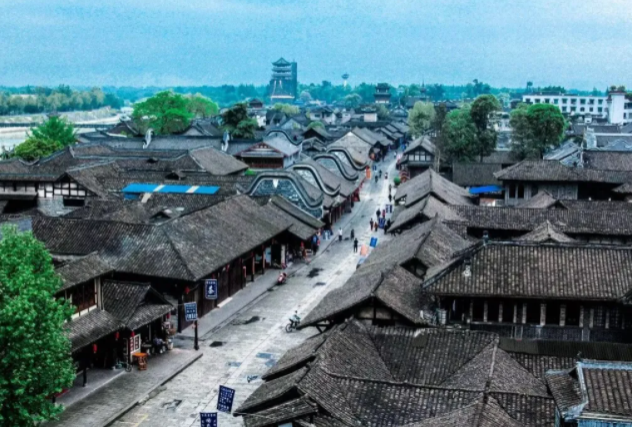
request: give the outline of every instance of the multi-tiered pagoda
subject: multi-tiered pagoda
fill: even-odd
[[[297,63],[288,61],[283,58],[281,58],[273,63],[273,72],[269,87],[269,93],[272,102],[282,102],[293,101],[297,96],[297,90],[298,86],[297,77]]]

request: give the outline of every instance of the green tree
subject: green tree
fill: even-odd
[[[425,103],[418,100],[410,111],[408,117],[408,124],[411,130],[411,134],[416,138],[424,134],[429,129],[435,118],[435,110],[432,103]]]
[[[441,166],[441,162],[442,154],[445,149],[445,143],[443,134],[442,130],[446,120],[448,112],[447,107],[445,103],[440,103],[435,106],[435,116],[432,122],[431,127],[434,133],[435,155],[435,170],[439,171]]]
[[[511,149],[515,158],[522,160],[522,159],[536,157],[537,155],[531,151],[531,141],[532,139],[531,130],[528,117],[528,104],[521,103],[510,113],[510,125],[512,130],[511,141]]]
[[[164,91],[159,93],[143,102],[135,103],[132,118],[139,129],[143,132],[150,128],[157,134],[170,134],[182,132],[189,127],[193,114],[188,111],[188,102],[186,98],[179,94],[168,91]]]
[[[497,98],[492,95],[481,95],[475,99],[470,108],[470,114],[477,131],[477,139],[476,150],[481,160],[485,156],[489,155],[496,149],[497,137],[496,131],[490,126],[490,119],[492,114],[497,111],[501,110],[501,106]]]
[[[199,94],[187,96],[187,109],[190,113],[196,117],[206,118],[217,115],[219,111],[219,105],[208,98]]]
[[[249,118],[246,103],[238,103],[224,112],[222,116],[223,128],[229,132],[233,138],[251,139],[255,137],[255,131],[257,127],[257,122],[255,119]]]
[[[61,280],[55,273],[51,257],[42,243],[36,240],[31,233],[18,233],[15,227],[4,226],[2,230],[2,237],[0,241],[0,326],[0,373],[0,426],[31,427],[38,422],[51,419],[62,410],[61,406],[51,403],[51,396],[71,386],[75,376],[75,372],[70,355],[70,343],[63,331],[64,322],[69,319],[75,309],[66,301],[53,299],[55,294],[61,286]]]
[[[53,140],[31,137],[15,147],[13,155],[27,161],[31,161],[48,156],[63,148],[61,144]]]
[[[466,107],[454,110],[447,114],[442,131],[445,156],[451,161],[471,161],[479,154],[477,145],[478,141],[477,136],[477,130],[470,113],[470,107]]]
[[[428,85],[427,92],[428,96],[430,96],[432,100],[437,101],[443,99],[445,92],[443,85],[439,84]]]
[[[274,110],[280,111],[287,115],[287,116],[291,116],[296,115],[300,113],[300,110],[298,106],[291,105],[286,103],[277,103],[273,106]]]
[[[312,97],[309,91],[305,90],[301,92],[299,98],[305,103],[311,102],[312,101]]]
[[[322,122],[317,120],[318,121],[313,121],[308,124],[307,129],[317,128],[323,128],[325,127],[323,123]]]
[[[378,120],[388,120],[390,116],[390,113],[388,109],[385,105],[381,104],[377,104],[376,109]]]
[[[359,94],[355,93],[354,93],[346,96],[345,96],[344,100],[344,104],[346,108],[355,108],[359,107],[362,102],[362,98]]]
[[[549,104],[535,104],[530,106],[521,105],[512,112],[510,121],[512,128],[512,150],[517,158],[541,158],[547,150],[558,147],[562,142],[566,125],[565,119],[557,106]]]
[[[40,125],[34,128],[29,136],[37,139],[54,141],[64,147],[74,144],[76,140],[75,135],[75,131],[73,125],[64,119],[58,116],[52,116]]]

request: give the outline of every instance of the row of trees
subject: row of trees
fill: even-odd
[[[67,86],[61,86],[55,89],[43,88],[37,88],[29,90],[30,93],[15,94],[8,92],[0,92],[0,115],[33,114],[41,113],[75,111],[83,111],[96,109],[108,106],[114,108],[120,108],[121,104],[120,99],[113,94],[105,94],[101,88],[94,88],[84,91],[78,91],[72,90]]]
[[[471,103],[448,113],[445,105],[417,102],[409,113],[408,123],[415,138],[432,131],[436,137],[435,141],[440,157],[452,162],[481,161],[483,157],[490,155],[497,147],[497,133],[493,125],[494,113],[501,111],[501,105],[497,98],[492,95],[486,94],[478,97]],[[545,152],[560,145],[567,125],[561,112],[556,106],[548,104],[539,104],[531,105],[521,104],[511,113],[512,141],[511,148],[516,159],[535,158],[542,158]]]

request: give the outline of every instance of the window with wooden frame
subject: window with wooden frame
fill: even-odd
[[[97,297],[96,292],[96,288],[95,283],[93,281],[74,287],[69,290],[70,300],[72,304],[76,307],[76,313],[77,313],[96,305]]]

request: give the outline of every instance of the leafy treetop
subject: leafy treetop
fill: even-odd
[[[52,404],[51,396],[71,386],[75,376],[75,371],[70,355],[70,343],[63,330],[64,322],[70,318],[75,309],[65,300],[53,299],[61,284],[61,280],[55,273],[51,257],[42,243],[36,240],[31,233],[19,233],[15,227],[6,226],[1,229],[0,253],[0,349],[0,382],[0,426],[31,427],[38,422],[50,419],[62,410],[61,406]]]
[[[14,151],[13,155],[29,161],[48,156],[61,149],[75,143],[75,130],[71,123],[58,116],[51,116],[48,120],[33,129],[31,134],[27,136],[27,140],[17,146]]]
[[[558,147],[562,142],[565,130],[567,125],[563,116],[558,107],[551,104],[535,104],[528,106],[525,104],[520,104],[511,114],[510,123],[512,127],[512,150],[515,156],[520,159],[529,158],[541,158],[547,150]]]
[[[276,103],[273,108],[278,111],[280,111],[287,115],[287,116],[291,116],[296,115],[300,113],[300,110],[298,106],[291,105],[286,103]]]
[[[224,112],[222,116],[223,128],[229,132],[233,138],[251,139],[255,137],[255,131],[257,127],[257,121],[248,116],[247,105],[246,103],[238,103]]]
[[[218,104],[214,102],[209,98],[205,97],[198,93],[199,94],[194,95],[190,95],[186,97],[187,101],[187,110],[196,117],[206,118],[214,116],[218,114],[219,110]]]
[[[435,117],[435,109],[433,104],[419,101],[414,104],[412,109],[410,110],[408,118],[408,124],[411,130],[411,134],[416,138],[424,134],[431,126]]]
[[[188,128],[191,120],[195,116],[188,109],[189,102],[184,96],[168,91],[163,91],[142,102],[135,104],[132,116],[135,123],[143,133],[150,128],[158,135],[170,134],[182,132]]]

